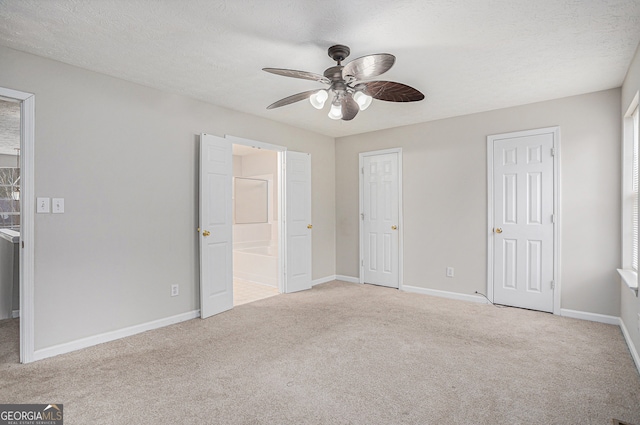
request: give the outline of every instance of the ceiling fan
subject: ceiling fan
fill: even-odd
[[[395,56],[386,53],[369,55],[358,58],[343,66],[342,62],[350,55],[349,47],[342,45],[333,45],[328,50],[328,55],[338,64],[325,70],[323,76],[310,72],[276,68],[263,68],[263,71],[284,76],[315,81],[330,85],[328,89],[312,90],[295,94],[282,99],[268,106],[267,109],[273,109],[300,101],[308,98],[313,106],[317,109],[321,109],[332,94],[331,107],[328,116],[333,119],[352,120],[360,110],[366,110],[374,99],[392,102],[411,102],[423,100],[425,96],[419,90],[404,84],[388,81],[364,81],[378,76],[389,70],[395,64]]]

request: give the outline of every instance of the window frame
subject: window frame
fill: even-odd
[[[622,252],[622,268],[618,270],[624,282],[637,293],[638,287],[638,273],[637,269],[638,259],[638,254],[636,250],[634,262],[634,228],[633,224],[634,204],[637,208],[638,197],[637,192],[633,191],[638,189],[637,174],[634,181],[634,154],[638,158],[640,152],[636,152],[634,146],[637,142],[638,135],[639,105],[640,92],[637,92],[629,106],[623,118],[623,132],[621,202],[622,209],[621,226]],[[635,236],[637,245],[639,236],[636,228]]]

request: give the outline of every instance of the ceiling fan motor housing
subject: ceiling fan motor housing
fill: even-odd
[[[348,46],[342,45],[336,45],[329,47],[328,52],[329,57],[330,57],[339,64],[346,59],[350,54],[350,50]]]

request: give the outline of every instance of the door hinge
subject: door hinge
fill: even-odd
[[[550,287],[553,291],[555,288],[555,283],[556,282],[552,281],[550,283]]]
[[[364,174],[364,167],[362,167],[361,170],[361,174]]]
[[[365,214],[363,213],[359,214],[361,215],[361,220],[364,220]]]
[[[552,214],[551,217],[551,222],[554,223],[556,222],[555,218],[555,214]]]
[[[364,261],[362,258],[361,262],[361,266],[364,266]]]
[[[551,155],[552,157],[555,156],[555,148],[551,148]]]

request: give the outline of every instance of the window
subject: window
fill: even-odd
[[[20,225],[20,202],[19,198],[20,190],[20,169],[16,167],[0,167],[0,228],[18,228]]]
[[[640,93],[637,92],[624,117],[623,136],[622,183],[622,268],[618,270],[624,282],[637,293],[638,289],[638,271],[639,267],[638,260],[640,248],[639,209],[639,180],[640,168],[639,123],[639,101]]]

